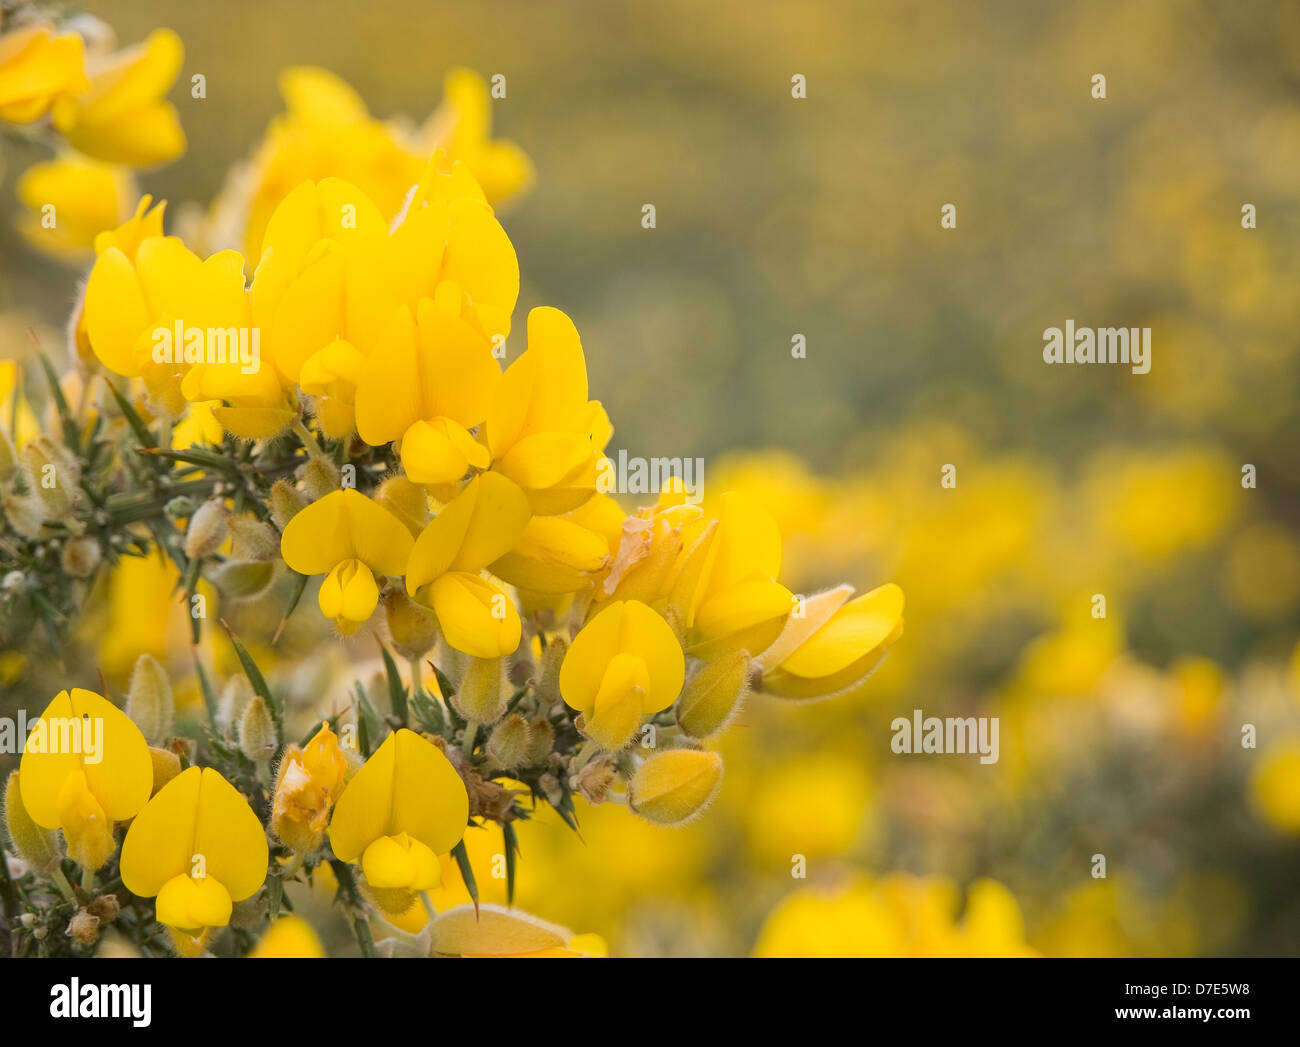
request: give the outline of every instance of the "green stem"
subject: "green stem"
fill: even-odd
[[[81,889],[85,894],[90,895],[94,893],[95,870],[89,867],[83,867],[81,881]]]
[[[56,866],[52,872],[51,878],[61,895],[68,901],[76,905],[76,898],[72,886],[63,872],[62,869]]]

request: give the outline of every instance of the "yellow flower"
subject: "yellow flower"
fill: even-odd
[[[430,950],[435,954],[443,956],[515,958],[574,958],[604,956],[608,954],[604,941],[595,935],[575,935],[570,930],[542,920],[524,911],[490,903],[477,906],[462,905],[440,914],[429,924]]]
[[[84,50],[82,38],[76,33],[55,34],[48,25],[37,25],[0,36],[0,120],[20,124],[30,123],[44,116],[58,97],[65,93],[84,90],[88,85],[84,69]]]
[[[189,767],[156,794],[133,821],[122,847],[121,875],[124,886],[138,897],[156,897],[157,921],[194,937],[229,923],[233,904],[255,895],[265,880],[269,851],[263,827],[243,796],[216,769]]]
[[[344,634],[353,632],[372,615],[380,597],[375,575],[403,575],[414,543],[409,531],[390,511],[351,488],[332,492],[298,512],[287,524],[281,538],[281,557],[292,570],[305,575],[326,574],[317,599],[325,616],[333,619]]]
[[[96,870],[114,853],[113,823],[134,817],[149,799],[154,768],[144,736],[126,715],[99,694],[76,688],[59,693],[47,706],[25,743],[19,775],[23,803],[34,823],[49,829],[63,829],[70,857],[85,869]]]
[[[779,634],[784,619],[793,607],[793,593],[776,581],[781,565],[781,535],[772,517],[754,498],[738,492],[728,492],[722,496],[715,529],[705,517],[683,527],[683,549],[672,580],[667,612],[691,637],[691,653],[705,658],[739,647],[752,651],[764,649]],[[675,492],[669,501],[680,501],[684,496]]]
[[[589,401],[585,359],[578,334],[571,320],[558,309],[544,307],[531,310],[528,319],[528,348],[505,372],[487,417],[485,432],[494,470],[516,482],[528,496],[533,513],[553,516],[576,508],[595,494],[601,452],[613,432],[603,408],[598,401]]]
[[[518,145],[510,141],[491,139],[492,101],[486,81],[475,71],[464,68],[457,68],[448,72],[444,80],[444,100],[422,128],[422,136],[428,147],[445,149],[451,158],[465,162],[483,188],[487,198],[495,204],[503,204],[526,192],[533,184],[535,173],[531,161]]]
[[[607,750],[619,750],[630,740],[642,717],[667,709],[679,696],[685,677],[684,652],[666,621],[646,605],[636,601],[619,602],[608,605],[580,630],[566,653],[560,672],[560,692],[567,705],[583,713],[585,734]]]
[[[953,884],[939,878],[924,879],[898,874],[874,882],[858,876],[837,890],[809,887],[794,891],[773,910],[760,931],[753,955],[760,957],[1021,957],[1038,955],[1024,941],[1023,925],[1016,900],[1005,887],[991,880],[976,881],[971,887],[962,921],[952,919],[959,899]]]
[[[444,636],[451,647],[477,658],[493,659],[514,651],[521,637],[521,623],[517,611],[504,590],[478,572],[510,550],[522,535],[530,517],[526,499],[517,486],[498,474],[484,473],[477,477],[433,519],[417,538],[406,573],[407,592],[433,608]]]
[[[440,878],[438,855],[451,851],[466,831],[469,815],[468,797],[464,783],[445,756],[433,744],[410,730],[400,729],[386,739],[348,783],[336,804],[328,835],[335,855],[344,862],[359,862],[377,903],[386,913],[403,913],[409,908],[415,892],[436,887]]]
[[[100,67],[91,69],[89,88],[75,94],[64,94],[55,102],[52,114],[55,125],[74,147],[85,154],[104,161],[144,168],[169,161],[184,153],[186,142],[175,107],[163,99],[178,74],[183,60],[183,45],[173,31],[159,28],[142,43],[107,57]]]
[[[1264,754],[1249,781],[1250,798],[1256,811],[1275,828],[1288,833],[1300,833],[1300,738],[1291,738]]]
[[[536,516],[531,518],[519,540],[509,552],[491,565],[492,572],[509,583],[533,595],[550,596],[583,592],[591,588],[597,576],[610,560],[608,540],[603,535],[569,516]]]
[[[902,635],[904,594],[897,585],[890,583],[849,601],[850,586],[843,586],[805,599],[801,615],[790,615],[779,638],[755,660],[762,673],[762,691],[783,697],[799,699],[828,697],[849,694],[856,690],[883,660],[888,647]]]
[[[245,228],[244,246],[250,257],[259,257],[267,224],[286,194],[304,181],[338,177],[358,186],[386,214],[394,214],[422,168],[422,157],[404,150],[392,128],[370,116],[363,101],[350,86],[329,71],[313,67],[291,67],[280,74],[279,87],[288,111],[274,118],[253,159],[254,182],[250,190],[239,184],[226,187],[216,209],[234,211]]]
[[[483,422],[501,374],[488,339],[465,316],[466,299],[458,283],[445,282],[437,286],[434,297],[420,300],[414,319],[406,306],[399,306],[374,352],[360,367],[362,375],[356,390],[357,433],[369,444],[376,446],[401,439],[401,461],[409,479],[416,483],[441,484],[460,480],[472,466],[484,470],[491,460],[487,449],[468,432]]]
[[[347,761],[332,730],[323,724],[305,747],[290,746],[283,757],[278,770],[272,804],[271,829],[282,842],[298,853],[313,851],[321,841],[333,806],[343,788],[347,767]]]
[[[18,180],[16,188],[18,197],[31,213],[24,216],[19,229],[33,247],[58,258],[77,259],[91,251],[98,235],[113,229],[121,222],[135,191],[129,172],[121,167],[69,154],[47,162],[31,165]]]
[[[293,959],[324,958],[328,955],[312,926],[300,917],[287,913],[272,922],[258,943],[247,955],[251,958]]]

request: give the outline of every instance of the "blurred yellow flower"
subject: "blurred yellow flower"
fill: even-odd
[[[48,25],[35,25],[0,36],[0,120],[20,124],[30,123],[43,117],[61,95],[84,90],[88,85],[84,69],[84,48],[82,38],[76,33],[56,34]]]
[[[26,239],[36,248],[55,257],[78,259],[90,253],[99,234],[114,229],[124,218],[135,195],[133,180],[126,168],[67,154],[54,160],[29,166],[18,179],[16,189],[18,197],[30,213],[23,216],[19,228]]]
[[[91,64],[89,86],[85,91],[59,96],[51,112],[56,127],[76,149],[96,159],[138,167],[154,166],[174,159],[185,151],[186,142],[175,107],[164,100],[182,66],[184,51],[180,40],[172,30],[158,29],[143,42]]]

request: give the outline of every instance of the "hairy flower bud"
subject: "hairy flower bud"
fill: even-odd
[[[137,660],[132,675],[125,708],[127,714],[140,730],[150,746],[160,746],[171,736],[174,714],[174,699],[169,679],[162,665],[149,654],[142,654]]]
[[[286,479],[280,478],[272,485],[269,501],[271,517],[274,524],[282,530],[293,517],[310,503],[310,499]]]
[[[270,585],[274,575],[274,567],[272,563],[259,560],[227,560],[210,573],[210,578],[219,591],[225,595],[236,598],[247,598],[261,593]]]
[[[332,461],[320,455],[314,455],[296,470],[295,474],[301,483],[310,501],[315,501],[334,491],[339,490],[341,485],[341,474],[338,466]]]
[[[43,828],[33,821],[23,804],[19,786],[19,773],[15,770],[7,779],[4,798],[4,815],[7,835],[16,853],[35,872],[42,875],[49,874],[58,864],[61,857],[57,835],[54,831]]]
[[[569,645],[567,639],[557,636],[549,641],[542,655],[538,672],[537,692],[544,704],[552,705],[561,701],[559,682],[560,669]]]
[[[151,746],[149,752],[153,768],[153,781],[151,795],[155,795],[169,782],[181,773],[181,766],[180,759],[177,753],[169,749],[160,748]]]
[[[686,733],[695,737],[706,738],[716,734],[728,725],[740,707],[749,691],[750,655],[742,649],[737,649],[711,661],[703,662],[687,681],[677,704],[677,721]]]
[[[18,456],[28,477],[33,493],[39,500],[47,519],[56,519],[69,513],[77,501],[80,469],[76,459],[64,448],[46,437],[39,437],[27,443]]]
[[[431,649],[438,638],[439,632],[436,618],[430,610],[410,599],[402,588],[394,586],[387,589],[383,598],[386,622],[391,640],[400,654],[409,659],[419,657]]]
[[[241,560],[272,561],[279,558],[280,540],[273,527],[249,512],[230,516],[228,524],[232,542],[232,557]]]
[[[237,730],[239,722],[255,694],[248,677],[241,673],[230,677],[223,689],[218,705],[218,726],[227,736]]]
[[[451,700],[455,708],[466,720],[485,725],[494,724],[504,714],[507,701],[504,676],[504,659],[499,658],[472,658],[464,675],[463,681]]]
[[[14,531],[25,538],[35,539],[39,536],[46,517],[44,504],[34,495],[20,495],[14,492],[6,492],[0,502],[5,518]]]
[[[692,749],[674,749],[656,753],[643,762],[628,783],[628,802],[631,809],[651,822],[664,825],[681,825],[698,816],[710,802],[720,786],[723,768],[722,759],[718,753]]]
[[[529,722],[529,749],[525,766],[541,765],[553,752],[555,737],[554,727],[546,719],[538,718]]]
[[[274,721],[264,699],[256,693],[248,704],[238,722],[238,742],[241,752],[255,763],[265,762],[274,754],[276,747],[276,734]]]
[[[411,532],[413,536],[418,536],[428,522],[430,517],[428,498],[423,487],[414,483],[403,475],[393,475],[386,480],[374,491],[374,500],[387,509],[403,523]]]
[[[527,765],[531,746],[531,731],[529,725],[522,715],[515,713],[502,720],[493,730],[487,741],[487,752],[497,767],[504,770],[511,770]]]
[[[17,456],[8,431],[0,424],[0,482],[8,482],[14,474],[17,468]]]
[[[184,549],[187,557],[193,559],[209,555],[217,551],[227,538],[229,511],[220,499],[210,499],[201,506],[190,519],[187,529]]]

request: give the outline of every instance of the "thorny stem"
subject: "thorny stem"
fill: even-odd
[[[373,959],[376,955],[372,935],[364,914],[364,901],[357,886],[351,867],[346,863],[338,859],[331,859],[330,864],[335,873],[340,889],[353,917],[353,929],[363,956]]]

